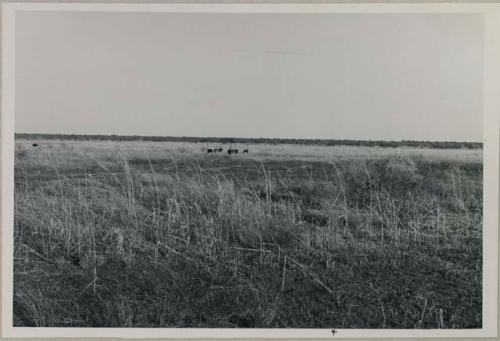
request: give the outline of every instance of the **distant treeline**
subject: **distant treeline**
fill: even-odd
[[[98,135],[76,134],[42,134],[16,133],[15,137],[21,139],[48,139],[68,140],[85,141],[89,140],[110,141],[143,141],[166,142],[218,143],[223,144],[239,143],[244,144],[294,144],[309,145],[332,146],[342,145],[347,146],[368,146],[391,147],[405,147],[428,148],[453,149],[481,149],[484,143],[478,142],[431,141],[417,141],[407,140],[395,141],[373,140],[326,139],[299,139],[277,138],[247,138],[225,137],[185,137],[163,136],[145,136],[133,135],[129,136],[117,135]]]

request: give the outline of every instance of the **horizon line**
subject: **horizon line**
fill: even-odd
[[[101,137],[105,136],[110,137],[125,137],[132,138],[130,137],[143,138],[157,138],[202,139],[231,139],[254,140],[286,140],[291,141],[295,140],[316,141],[349,141],[372,142],[384,142],[388,143],[393,142],[419,142],[423,143],[427,142],[442,143],[466,143],[483,144],[483,141],[459,140],[434,140],[412,139],[370,139],[348,138],[315,138],[311,137],[307,138],[301,137],[248,137],[226,136],[201,136],[179,135],[152,135],[130,134],[98,134],[94,133],[90,134],[84,133],[47,133],[19,132],[15,132],[14,135],[53,135],[76,136],[80,136]]]

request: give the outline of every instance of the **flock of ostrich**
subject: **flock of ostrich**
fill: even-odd
[[[224,151],[223,148],[219,147],[220,148],[208,148],[207,146],[206,151],[206,153],[209,154],[221,153]],[[237,154],[239,153],[239,149],[235,149],[230,147],[230,148],[227,149],[227,153],[228,155]],[[247,148],[245,149],[244,149],[242,153],[244,154],[248,154],[249,153],[249,149]]]

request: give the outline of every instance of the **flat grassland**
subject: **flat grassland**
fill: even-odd
[[[14,326],[151,327],[370,328],[481,328],[482,316],[482,150],[444,150],[400,148],[281,145],[249,145],[249,155],[241,155],[242,144],[239,155],[205,154],[206,144],[162,142],[43,141],[34,149],[30,140],[17,139],[16,144],[15,183]]]

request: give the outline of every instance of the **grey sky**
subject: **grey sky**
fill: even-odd
[[[210,14],[67,12],[19,12],[16,16],[16,132],[260,137],[445,140],[482,141],[482,16],[467,14]]]

